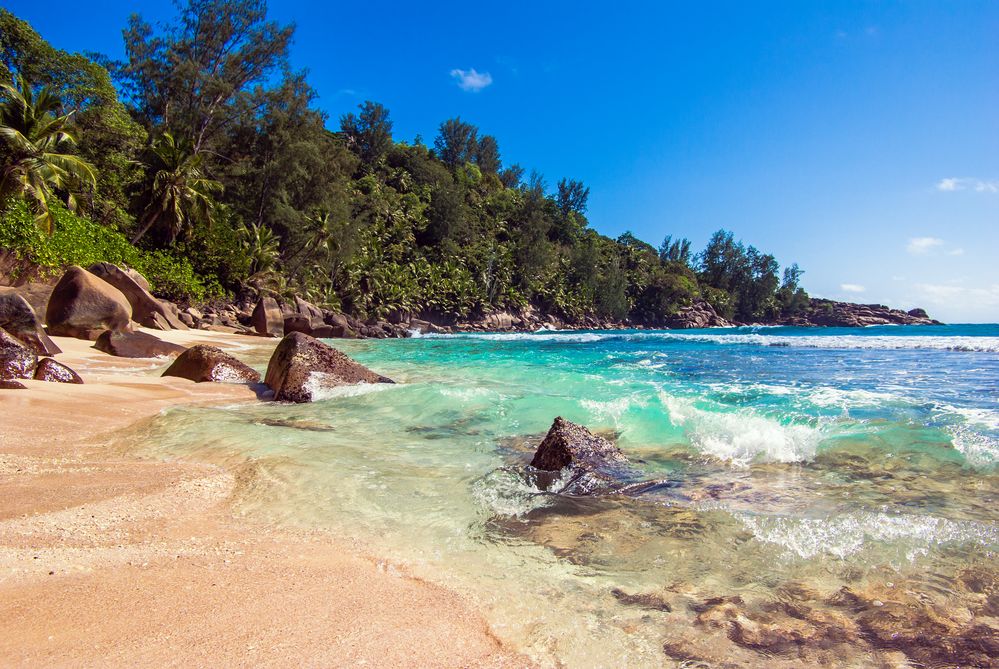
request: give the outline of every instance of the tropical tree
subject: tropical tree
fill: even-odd
[[[86,190],[93,191],[96,185],[95,171],[88,162],[68,152],[75,146],[75,140],[68,129],[72,113],[58,115],[62,103],[50,88],[44,87],[35,92],[24,77],[18,77],[19,86],[9,83],[0,84],[0,92],[5,100],[0,105],[0,202],[9,198],[25,199],[29,204],[40,227],[51,234],[54,227],[54,218],[49,208],[49,201],[57,194],[61,194],[70,210],[77,209],[77,195]]]
[[[216,205],[214,197],[222,192],[222,186],[218,181],[208,178],[203,167],[202,156],[193,151],[189,142],[175,139],[170,133],[164,133],[150,145],[144,161],[147,175],[143,196],[145,204],[140,220],[141,228],[131,242],[136,243],[149,231],[155,228],[166,243],[171,245],[182,233],[187,237],[196,222],[202,222],[210,224],[212,213]]]
[[[276,266],[279,256],[279,239],[270,228],[254,223],[240,229],[240,238],[245,252],[250,261],[250,269],[251,279],[264,277]]]

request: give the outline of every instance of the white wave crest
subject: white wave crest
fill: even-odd
[[[820,430],[813,427],[801,425],[785,425],[777,421],[745,410],[733,412],[711,411],[697,408],[691,400],[673,396],[660,391],[660,398],[668,413],[670,421],[677,427],[683,429],[691,444],[704,453],[739,466],[745,466],[755,461],[797,462],[812,459],[822,437]]]
[[[993,524],[985,524],[969,521],[956,521],[937,517],[891,514],[880,512],[855,512],[831,518],[811,519],[746,515],[738,515],[739,519],[758,540],[782,546],[789,554],[808,559],[820,554],[827,554],[843,558],[859,551],[872,542],[898,544],[910,561],[931,547],[947,543],[973,541],[986,546],[999,544],[999,528]]]
[[[626,396],[606,401],[582,399],[578,401],[580,405],[587,410],[594,419],[604,421],[608,420],[613,422],[615,426],[619,425],[621,419],[626,412],[633,406],[644,406],[644,403],[636,396]]]
[[[333,387],[326,386],[324,382],[324,374],[317,372],[311,372],[307,384],[314,401],[318,401],[336,398],[352,397],[385,391],[397,387],[401,384],[375,383],[363,383]]]
[[[944,335],[940,336],[914,335],[802,335],[798,336],[769,334],[724,334],[665,332],[581,332],[548,331],[535,333],[465,333],[445,335],[427,335],[428,337],[476,339],[503,342],[518,342],[523,341],[544,342],[585,343],[603,341],[664,341],[709,343],[723,345],[739,345],[831,349],[890,350],[925,350],[967,352],[999,352],[999,337],[987,336]]]

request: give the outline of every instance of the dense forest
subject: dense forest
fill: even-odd
[[[151,25],[134,15],[123,31],[126,58],[117,62],[97,54],[71,54],[52,47],[27,23],[0,9],[0,209],[0,247],[43,267],[103,260],[131,265],[147,274],[158,294],[179,301],[225,300],[262,294],[299,295],[319,305],[363,317],[385,318],[397,313],[426,314],[458,320],[530,307],[572,323],[586,317],[656,326],[699,297],[727,318],[751,323],[793,315],[808,305],[796,264],[781,270],[775,258],[719,230],[699,254],[680,236],[666,236],[659,249],[626,233],[615,240],[593,231],[586,216],[589,187],[571,177],[552,182],[502,158],[498,139],[460,117],[443,120],[431,144],[395,138],[390,110],[371,100],[335,121],[320,111],[305,73],[291,69],[288,52],[295,28],[269,21],[263,0],[188,0],[171,25]]]

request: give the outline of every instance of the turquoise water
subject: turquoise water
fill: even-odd
[[[281,523],[322,528],[348,536],[414,574],[458,589],[478,603],[500,637],[544,663],[571,666],[764,666],[800,666],[834,657],[838,666],[872,666],[894,651],[871,643],[869,633],[831,641],[810,632],[792,646],[747,640],[735,623],[712,624],[704,609],[713,597],[739,598],[739,615],[778,626],[819,625],[808,615],[843,616],[864,622],[863,605],[838,609],[834,595],[845,587],[859,593],[897,589],[975,620],[984,615],[982,587],[963,586],[971,569],[994,585],[999,534],[999,325],[874,327],[861,329],[748,328],[676,331],[557,332],[464,335],[331,343],[399,384],[345,388],[310,406],[267,403],[171,410],[127,437],[150,455],[219,460],[253,473],[238,492],[237,511]],[[534,448],[558,414],[613,438],[636,465],[636,476],[663,482],[643,495],[584,499],[541,493],[524,473]],[[773,608],[789,598],[812,613],[789,617]],[[263,369],[267,358],[250,360]]]

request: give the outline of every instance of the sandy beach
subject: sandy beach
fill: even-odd
[[[253,390],[243,385],[202,384],[158,375],[167,362],[114,358],[92,348],[89,341],[55,338],[64,353],[56,358],[76,370],[87,382],[82,386],[26,381],[27,390],[0,390],[0,618],[5,624],[0,640],[0,666],[496,666],[527,666],[531,662],[502,647],[472,603],[365,553],[348,538],[292,531],[237,517],[229,510],[232,494],[248,471],[230,471],[213,464],[141,460],[110,446],[109,435],[175,405],[208,402],[257,401]],[[241,355],[250,347],[274,346],[270,341],[202,331],[155,333],[160,337],[179,344],[210,343]]]

